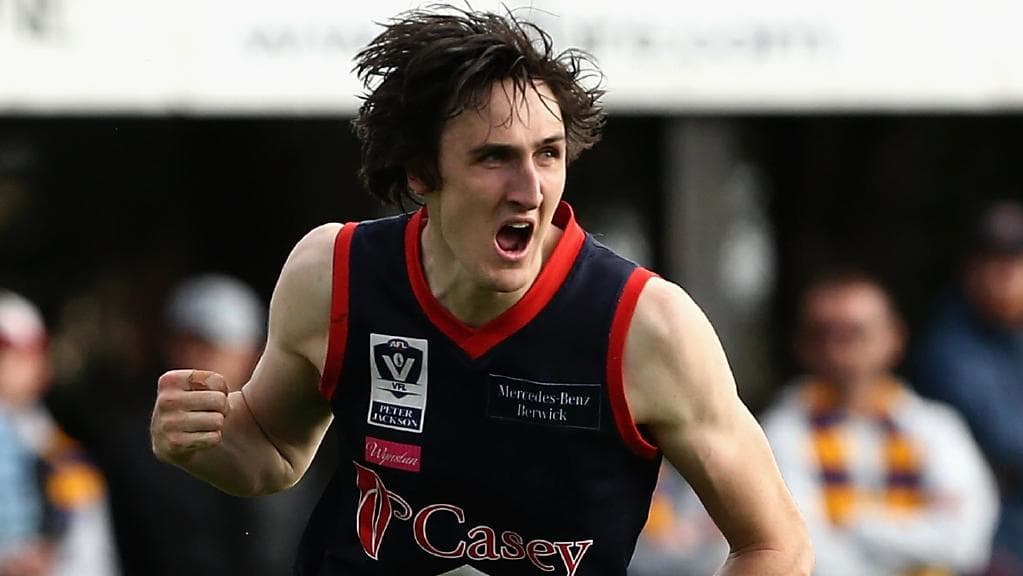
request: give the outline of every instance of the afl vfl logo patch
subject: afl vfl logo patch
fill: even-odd
[[[428,363],[428,341],[424,339],[409,338],[371,333],[370,338],[370,360],[371,390],[367,423],[377,426],[410,432],[422,433],[427,401]]]

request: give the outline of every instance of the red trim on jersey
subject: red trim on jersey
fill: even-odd
[[[523,297],[510,308],[494,319],[481,327],[469,326],[454,316],[435,298],[430,289],[422,267],[420,238],[427,221],[426,208],[419,210],[411,219],[406,228],[405,239],[406,267],[413,291],[423,311],[432,323],[467,354],[472,359],[478,358],[530,322],[546,305],[561,286],[570,271],[583,245],[585,234],[575,220],[571,207],[562,201],[557,208],[552,221],[555,226],[563,229],[562,236],[532,285]]]
[[[332,398],[339,380],[347,341],[349,293],[349,258],[351,242],[357,223],[345,223],[335,238],[333,258],[330,320],[326,355],[323,373],[319,386],[320,393],[328,400]]]
[[[642,268],[636,268],[625,284],[611,327],[607,360],[607,372],[608,392],[616,425],[627,446],[640,456],[648,459],[656,456],[658,449],[644,438],[637,427],[630,410],[624,388],[624,370],[623,361],[626,339],[640,294],[647,281],[656,274]]]

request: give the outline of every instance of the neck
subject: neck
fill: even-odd
[[[838,396],[838,403],[849,413],[861,416],[875,415],[879,410],[883,410],[888,406],[890,391],[889,383],[890,379],[886,376],[878,376],[874,375],[851,378],[842,382],[836,382],[836,389]]]
[[[432,294],[452,315],[468,326],[479,327],[494,319],[517,303],[528,290],[528,286],[514,292],[498,292],[474,282],[465,269],[445,261],[424,247],[423,254],[424,272]]]
[[[468,326],[479,327],[496,318],[516,304],[529,290],[561,236],[561,230],[554,226],[545,240],[541,254],[532,265],[532,280],[519,289],[511,292],[498,291],[480,282],[458,261],[440,236],[440,231],[428,221],[422,235],[421,243],[422,267],[432,295],[456,318]]]

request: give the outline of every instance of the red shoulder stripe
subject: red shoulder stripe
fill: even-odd
[[[656,274],[643,268],[636,268],[626,282],[613,319],[610,334],[607,361],[607,374],[608,392],[611,403],[611,407],[616,425],[627,446],[640,456],[649,459],[655,457],[658,451],[657,447],[649,443],[639,431],[631,414],[624,388],[623,358],[626,340],[638,299],[647,281]]]
[[[331,400],[339,381],[347,340],[347,328],[349,297],[349,258],[351,242],[357,223],[345,223],[335,238],[333,257],[331,307],[326,356],[319,391],[327,400]]]

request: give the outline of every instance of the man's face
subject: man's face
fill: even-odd
[[[984,316],[998,324],[1014,328],[1023,326],[1023,254],[1007,254],[978,257],[969,264],[967,275],[967,291]]]
[[[557,103],[549,89],[541,83],[514,97],[511,83],[506,81],[492,86],[488,105],[478,111],[470,108],[447,123],[440,138],[438,165],[442,183],[440,190],[425,190],[420,180],[409,178],[413,189],[424,196],[429,212],[428,234],[431,238],[432,257],[440,259],[441,266],[453,266],[479,287],[499,292],[515,292],[528,287],[539,273],[545,244],[551,237],[553,214],[563,194],[566,172],[565,132]]]
[[[878,288],[865,282],[820,286],[809,293],[803,305],[802,329],[797,346],[801,360],[808,370],[816,376],[837,385],[847,385],[877,378],[887,373],[897,361],[903,345],[902,331],[892,314],[887,300]]]
[[[40,398],[48,385],[51,373],[46,352],[42,347],[7,347],[0,345],[0,401],[14,407],[21,407],[30,405]]]

